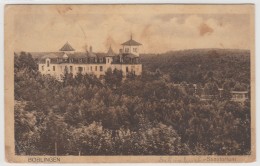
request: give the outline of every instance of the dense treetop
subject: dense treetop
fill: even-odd
[[[230,101],[228,95],[222,98],[216,97],[203,102],[198,95],[194,95],[194,83],[206,88],[208,93],[218,96],[214,87],[222,86],[230,90],[250,88],[250,69],[249,52],[241,51],[232,54],[232,50],[208,50],[204,52],[189,51],[173,53],[169,52],[164,55],[143,55],[142,60],[144,71],[142,76],[128,75],[126,79],[122,79],[122,73],[117,70],[108,70],[102,81],[93,75],[83,75],[79,74],[74,78],[69,73],[65,74],[62,83],[52,77],[42,75],[38,72],[36,62],[29,53],[23,53],[15,56],[15,139],[16,155],[55,155],[55,144],[58,155],[187,155],[192,154],[203,155],[207,154],[232,155],[250,154],[250,102],[242,104]]]

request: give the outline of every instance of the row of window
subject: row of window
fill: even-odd
[[[125,48],[125,52],[128,53],[130,52],[130,49],[129,48]],[[137,52],[137,48],[133,48],[133,52]]]
[[[105,60],[107,59],[101,58],[86,58],[72,59],[74,58],[64,59],[58,58],[57,60],[58,64],[60,62],[67,62],[71,63],[76,62],[82,63],[83,62],[98,63],[102,63],[107,61],[107,63],[109,63],[109,59]],[[47,60],[47,64],[48,66],[48,62]]]
[[[99,66],[99,71],[103,71],[103,66]],[[78,71],[83,71],[83,67],[78,67]],[[70,69],[70,72],[73,72],[73,68],[71,65],[69,69]],[[94,70],[95,68],[95,71],[98,71],[98,66],[95,66]],[[93,67],[91,65],[90,67],[90,71],[93,71]],[[53,69],[53,70],[54,72],[56,68],[55,67],[54,65],[52,69]],[[44,71],[44,64],[42,67],[42,71]],[[66,69],[68,69],[66,65],[65,68]],[[47,67],[49,67],[48,64]],[[61,68],[62,70],[62,65]],[[85,72],[85,67],[84,70]]]
[[[134,59],[126,57],[127,58],[121,59],[117,57],[118,58],[109,59],[109,58],[102,60],[96,61],[98,60],[88,61],[84,59],[78,59],[78,62],[83,63],[83,62],[98,63],[104,63],[102,62],[110,63],[114,62],[115,63],[139,63],[139,59],[137,58]],[[57,59],[58,62],[68,62],[68,60],[66,59]],[[48,68],[50,65],[50,60],[48,60],[46,62]],[[73,59],[69,59],[69,63],[73,63]]]
[[[131,72],[138,71],[139,69],[138,65],[135,69],[135,66],[131,66]],[[126,68],[126,72],[129,72],[129,68],[127,66]]]
[[[98,66],[92,67],[94,66],[90,66],[90,71],[94,71],[92,70],[98,71]],[[78,67],[78,71],[82,72],[84,68],[84,70],[85,72],[85,67],[83,68],[84,67]],[[69,69],[70,72],[73,72],[73,66],[70,66]],[[101,71],[103,71],[103,66],[99,66],[99,71],[103,72]],[[53,66],[52,69],[54,72],[56,70],[55,66]],[[129,72],[129,69],[130,68],[126,67],[126,72]],[[131,69],[131,71],[134,71],[134,66],[132,66]],[[44,71],[44,64],[42,67],[42,71]],[[66,65],[65,68],[66,69],[68,70],[68,68]],[[61,68],[62,70],[62,65]],[[48,67],[48,64],[47,65]],[[138,71],[138,68],[137,69]]]
[[[88,66],[87,70],[94,71],[98,71],[98,66],[90,66],[90,69]],[[85,66],[84,68],[82,67],[76,67],[75,69],[79,68],[78,69],[78,71],[81,72],[84,70],[85,72]],[[99,71],[103,72],[101,71],[103,71],[103,66],[99,66]],[[70,72],[73,72],[73,68],[74,67],[70,66]],[[65,70],[67,67],[68,66],[65,66]]]
[[[42,71],[44,71],[44,64],[42,67]],[[53,66],[53,71],[55,71],[55,66]],[[47,63],[47,67],[49,67],[48,61]]]

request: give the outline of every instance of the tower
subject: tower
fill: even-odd
[[[113,59],[113,58],[115,55],[114,51],[112,49],[110,44],[110,46],[106,56],[106,64],[110,64],[109,65],[112,63]]]
[[[130,40],[127,41],[121,44],[123,47],[123,53],[126,53],[135,55],[139,57],[139,46],[143,44],[139,43],[136,41],[132,39],[132,35],[131,33]]]

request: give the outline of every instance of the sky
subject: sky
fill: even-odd
[[[181,12],[171,10],[160,11],[158,8],[140,7],[130,6],[132,7],[110,6],[86,6],[48,6],[42,7],[36,6],[27,8],[21,12],[17,11],[14,17],[14,35],[15,33],[14,43],[15,51],[41,52],[58,51],[68,41],[76,51],[83,51],[92,46],[94,52],[106,52],[110,45],[116,53],[120,48],[122,43],[130,39],[131,33],[135,41],[142,43],[141,52],[146,53],[161,53],[173,50],[178,50],[200,48],[219,48],[246,49],[250,49],[250,15],[243,13],[207,12],[197,13]]]

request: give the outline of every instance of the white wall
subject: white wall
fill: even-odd
[[[139,56],[139,46],[123,46],[123,53],[131,53],[137,56]],[[128,52],[127,50],[128,48]]]
[[[103,64],[76,64],[68,63],[56,64],[52,64],[50,63],[48,68],[47,64],[50,59],[47,58],[44,64],[38,64],[39,70],[42,74],[48,74],[57,78],[57,79],[61,79],[61,75],[64,75],[65,70],[66,66],[68,70],[68,73],[72,73],[74,77],[75,76],[77,75],[79,71],[79,67],[82,67],[82,74],[93,74],[100,78],[101,75],[105,75],[105,72],[110,68],[111,68],[113,72],[114,69],[121,70],[122,70],[123,76],[126,76],[127,74],[126,70],[128,67],[128,72],[134,71],[136,75],[141,75],[142,71],[142,65],[140,64],[113,64],[109,63]],[[111,57],[109,61],[113,62]],[[42,66],[45,69],[43,70],[42,71]],[[55,70],[53,70],[53,67],[55,67]],[[102,67],[102,71],[100,70]],[[72,67],[72,72],[71,70]]]

